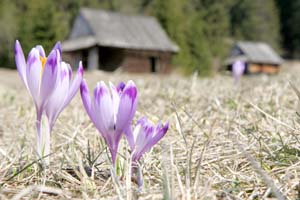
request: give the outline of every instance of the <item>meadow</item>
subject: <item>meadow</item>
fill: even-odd
[[[199,78],[195,75],[184,77],[174,74],[170,76],[95,72],[85,72],[84,77],[88,82],[90,92],[98,80],[111,81],[116,84],[120,81],[134,80],[138,89],[138,110],[134,120],[145,115],[154,122],[170,121],[170,127],[164,138],[142,158],[141,162],[144,180],[144,190],[137,190],[135,180],[130,178],[128,143],[122,139],[119,151],[119,175],[111,174],[111,168],[106,147],[100,135],[89,119],[83,107],[79,93],[61,114],[52,131],[52,153],[50,157],[51,166],[43,171],[36,159],[35,150],[35,110],[31,98],[16,71],[10,70],[0,70],[0,199],[151,199],[300,199],[300,163],[299,159],[300,149],[300,117],[297,113],[299,99],[288,82],[290,81],[300,88],[300,66],[293,63],[287,63],[279,74],[273,76],[259,75],[243,77],[239,85],[234,87],[232,78],[227,75],[217,75],[211,78]]]

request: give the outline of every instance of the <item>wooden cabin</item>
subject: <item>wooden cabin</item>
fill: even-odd
[[[282,64],[283,60],[270,46],[265,43],[259,42],[237,42],[233,47],[230,53],[230,56],[225,60],[225,64],[228,70],[231,70],[233,63],[238,60],[245,62],[246,66],[245,74],[249,74],[263,73],[270,74],[274,74],[278,73],[280,69],[280,65]]]
[[[169,73],[171,70],[171,62],[172,56],[180,49],[169,38],[166,33],[155,18],[147,16],[141,16],[129,15],[101,10],[82,8],[74,23],[68,39],[62,43],[63,56],[65,61],[70,63],[72,67],[76,67],[81,59],[85,68],[89,70],[98,69],[108,71],[120,70],[130,72],[146,72]]]

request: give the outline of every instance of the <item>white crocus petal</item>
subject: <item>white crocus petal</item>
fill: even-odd
[[[40,94],[40,85],[42,73],[42,64],[39,57],[39,51],[35,48],[33,48],[30,52],[28,57],[27,64],[27,69],[26,76],[27,74],[26,80],[27,78],[28,87],[30,91],[32,97],[33,97],[35,104],[39,109],[41,105],[39,104],[41,103],[39,98]]]
[[[102,115],[100,115],[100,112],[98,104],[95,103],[95,99],[92,99],[90,109],[90,113],[89,115],[91,119],[94,123],[95,127],[99,130],[102,135],[103,133],[103,137],[106,138],[107,136],[107,131],[104,125],[104,123],[102,123]]]
[[[113,110],[114,112],[114,122],[116,122],[116,113],[117,113],[119,108],[120,98],[119,94],[115,86],[110,82],[109,83],[112,95]]]
[[[142,128],[141,124],[138,124],[135,128],[133,132],[133,136],[135,144],[137,143],[137,139],[140,134]]]
[[[101,82],[97,84],[95,93],[94,94],[95,102],[95,107],[97,111],[98,112],[104,127],[106,131],[105,132],[107,133],[113,131],[115,128],[114,116],[112,99],[108,89],[106,85],[102,80]]]
[[[83,67],[81,61],[79,64],[79,67],[72,83],[70,82],[70,87],[67,98],[65,99],[64,104],[62,109],[66,107],[76,94],[79,88],[83,78]],[[72,69],[70,65],[68,64],[67,63],[69,71],[69,76],[70,80],[71,82],[72,75]]]

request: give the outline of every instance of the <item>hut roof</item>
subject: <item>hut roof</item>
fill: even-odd
[[[169,38],[158,22],[154,17],[129,15],[106,11],[86,8],[82,8],[79,15],[87,24],[89,29],[91,30],[89,34],[81,35],[76,37],[72,37],[68,40],[63,42],[62,46],[64,51],[72,51],[89,47],[96,45],[103,46],[122,48],[145,50],[153,50],[177,52],[179,49]]]
[[[240,60],[248,62],[258,63],[271,64],[280,65],[283,61],[282,59],[268,44],[260,42],[246,42],[242,41],[244,42],[238,42],[234,47],[232,51],[231,56],[224,62],[227,64],[231,64],[236,60]]]

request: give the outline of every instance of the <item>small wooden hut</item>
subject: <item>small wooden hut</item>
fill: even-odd
[[[281,57],[268,45],[266,43],[258,42],[237,42],[233,47],[231,51],[230,55],[225,61],[225,66],[226,64],[228,70],[231,70],[232,65],[235,61],[239,60],[245,62],[246,66],[245,74],[246,73],[251,74],[258,73],[275,74],[279,72],[280,66],[281,65],[283,61]]]
[[[85,68],[89,70],[95,69],[99,69],[107,71],[113,71],[117,69],[130,72],[149,72],[168,73],[171,69],[171,59],[174,53],[178,52],[179,48],[168,37],[166,33],[155,18],[146,16],[137,16],[86,8],[82,8],[73,25],[69,38],[62,43],[62,47],[64,59],[73,66],[77,66],[81,59]]]

